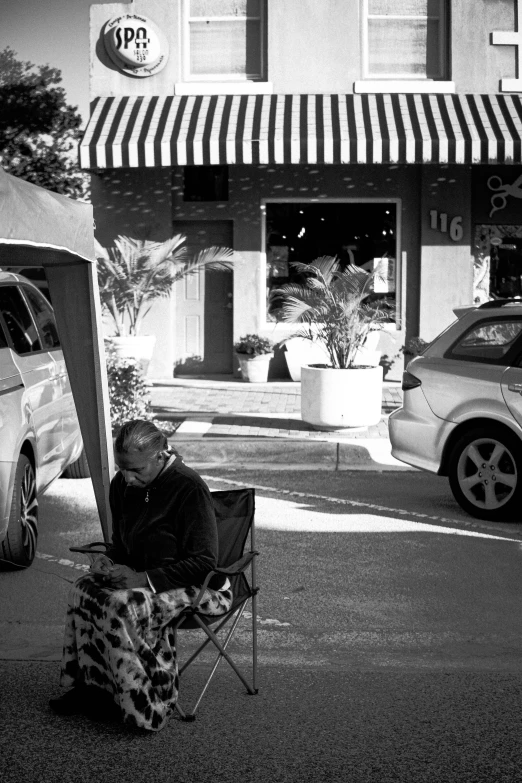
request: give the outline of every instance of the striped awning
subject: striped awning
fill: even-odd
[[[80,166],[85,169],[228,164],[413,163],[522,163],[522,101],[519,95],[470,95],[410,94],[326,95],[286,94],[282,95],[202,96],[126,96],[97,98],[80,149]]]

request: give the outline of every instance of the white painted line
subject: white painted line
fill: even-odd
[[[288,626],[292,624],[288,622],[282,622],[276,619],[263,619],[258,614],[256,618],[258,624],[263,625],[271,625],[279,627]],[[243,618],[248,619],[252,619],[252,613],[245,611],[242,615]]]
[[[385,506],[367,502],[288,490],[249,483],[213,476],[201,475],[207,483],[218,482],[241,487],[251,487],[255,489],[293,498],[311,498],[341,505],[375,511],[427,521],[462,526],[479,530],[491,531],[495,533],[502,532],[504,536],[492,535],[488,533],[485,537],[489,538],[522,543],[522,537],[518,538],[505,537],[513,532],[493,523],[477,522],[420,513],[415,511]],[[277,522],[270,522],[260,525],[256,517],[256,525],[275,529],[309,530],[326,531],[330,529],[325,526],[324,511],[314,523],[315,527],[299,527],[295,524],[287,528],[276,528]],[[373,521],[378,519],[382,525],[384,519],[389,523],[395,521],[383,516],[376,517],[373,513],[365,516],[364,526],[360,528],[360,532],[368,532],[379,529]],[[351,522],[346,523],[339,519],[339,530],[356,531],[355,523]],[[437,527],[433,530],[464,535],[465,531],[448,528],[442,531],[441,527]],[[307,526],[306,517],[303,513],[303,509],[299,507],[299,512],[302,518],[302,524]],[[417,522],[411,530],[420,529]],[[402,525],[399,530],[407,530]],[[262,498],[263,502],[272,499]],[[275,504],[281,500],[273,500]],[[256,507],[258,504],[258,498],[256,498]]]
[[[89,564],[80,564],[68,559],[63,558],[59,558],[49,554],[43,553],[37,551],[36,556],[37,558],[45,560],[49,562],[55,562],[61,565],[72,568],[76,570],[88,572],[89,568]]]
[[[61,565],[73,568],[77,570],[86,572],[90,569],[88,565],[80,564],[68,559],[62,558],[58,558],[52,555],[46,553],[36,552],[36,557],[49,562],[55,562]],[[269,625],[279,627],[283,627],[292,625],[288,622],[282,622],[276,619],[270,618],[263,619],[261,616],[257,615],[257,623],[260,625]],[[245,611],[242,616],[244,619],[252,619],[252,613]]]

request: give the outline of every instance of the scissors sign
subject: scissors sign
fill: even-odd
[[[510,196],[520,199],[522,198],[522,174],[511,184],[502,184],[502,179],[498,176],[494,175],[489,178],[487,182],[488,188],[495,193],[490,200],[492,208],[489,214],[490,218],[494,212],[499,211],[505,208],[507,203],[507,197]]]

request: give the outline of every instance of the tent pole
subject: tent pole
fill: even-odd
[[[102,329],[102,317],[98,283],[96,262],[89,264],[89,282],[91,305],[91,311],[94,315],[92,322],[93,332],[92,337],[93,341],[95,380],[98,403],[98,422],[101,457],[104,509],[100,508],[100,498],[97,497],[99,515],[105,541],[110,541],[112,536],[112,520],[109,502],[109,493],[110,483],[115,471],[114,462],[112,434],[106,363]]]

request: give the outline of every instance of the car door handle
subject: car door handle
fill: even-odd
[[[522,384],[509,384],[508,386],[508,390],[517,393],[522,394]]]

